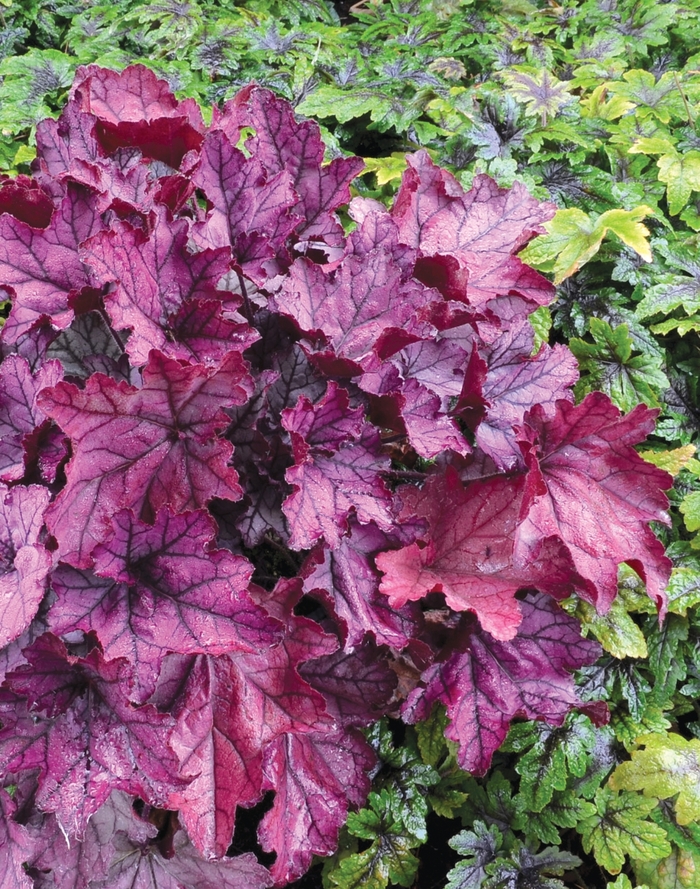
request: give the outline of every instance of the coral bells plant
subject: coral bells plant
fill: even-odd
[[[530,313],[553,299],[553,287],[515,255],[554,213],[518,185],[504,191],[482,175],[467,193],[423,151],[412,156],[392,208],[349,194],[361,160],[340,157],[325,165],[319,129],[265,89],[246,87],[206,124],[193,100],[179,101],[149,70],[135,65],[120,74],[92,66],[80,69],[62,115],[38,125],[35,173],[0,183],[0,282],[12,305],[2,333],[0,388],[2,519],[0,766],[3,782],[0,851],[5,887],[233,887],[281,886],[303,874],[314,855],[331,855],[349,810],[364,804],[377,755],[361,730],[386,714],[416,723],[442,702],[462,768],[483,775],[515,716],[561,723],[572,707],[603,721],[606,707],[577,699],[571,672],[599,656],[557,600],[576,594],[605,612],[616,595],[618,566],[633,566],[662,614],[669,564],[648,523],[664,520],[669,476],[641,459],[633,448],[651,431],[655,413],[641,405],[624,417],[600,392],[573,403],[576,361],[564,345],[534,347]],[[258,841],[273,863],[265,868],[250,851],[229,857],[237,815],[267,795],[272,801],[258,827]],[[348,233],[335,213],[348,204]]]

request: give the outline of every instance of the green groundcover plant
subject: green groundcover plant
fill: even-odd
[[[2,210],[37,202],[25,224],[44,227],[48,207],[24,178],[37,152],[37,124],[63,109],[77,66],[96,61],[119,70],[139,59],[164,77],[179,98],[194,97],[202,104],[208,126],[211,104],[232,98],[250,79],[269,87],[321,124],[327,162],[360,153],[366,162],[349,193],[391,207],[407,169],[406,153],[424,149],[467,190],[486,172],[504,189],[521,182],[538,199],[556,204],[521,258],[555,281],[557,295],[527,315],[535,334],[527,360],[547,341],[551,350],[566,345],[577,360],[579,377],[561,382],[578,404],[602,390],[623,413],[642,405],[660,411],[653,437],[639,447],[644,460],[673,475],[669,528],[655,524],[674,567],[666,593],[669,612],[662,626],[637,574],[622,567],[611,608],[602,614],[582,595],[564,599],[560,605],[604,649],[603,657],[574,675],[579,701],[605,700],[611,714],[609,725],[594,727],[585,708],[557,724],[517,721],[482,778],[444,733],[455,710],[447,695],[419,713],[416,726],[400,723],[395,699],[383,721],[363,730],[375,758],[364,793],[343,804],[332,835],[350,812],[336,852],[306,878],[308,886],[399,885],[481,887],[562,886],[691,889],[698,883],[700,851],[696,809],[699,666],[697,605],[700,598],[700,464],[697,459],[699,367],[697,269],[697,69],[698,3],[633,2],[369,2],[353,7],[323,3],[101,3],[3,2],[0,38],[0,163],[16,184],[5,183]],[[217,538],[216,545],[256,564],[256,585],[299,572],[297,549],[282,555],[270,505],[260,503],[250,528],[269,528],[260,541]],[[415,456],[392,444],[391,463],[391,488],[433,472],[434,457],[416,451],[407,419],[415,392],[384,381]],[[152,860],[172,848],[164,838],[176,825],[126,808],[118,831]],[[479,415],[490,395],[481,385],[482,405],[469,405],[470,416],[454,414],[456,392],[431,418],[445,417],[478,449],[490,424]],[[168,302],[125,362],[137,368],[150,345],[163,351],[161,324],[175,343],[191,319],[172,319]],[[253,849],[257,824],[281,793],[271,786],[257,808],[238,808],[235,848]],[[409,695],[426,667],[402,654],[397,695]],[[31,459],[47,459],[47,414],[37,427],[9,434],[18,448],[27,432],[40,439]],[[117,321],[105,320],[126,347],[136,338],[133,306]],[[275,475],[256,469],[258,491],[272,478],[288,492],[284,457]],[[29,819],[10,777],[15,818]],[[56,385],[54,378],[37,378],[37,359],[25,354],[38,386]],[[106,370],[87,363],[69,383]],[[299,319],[293,313],[284,332],[297,343]],[[35,478],[55,496],[63,482],[59,470],[54,482]],[[453,604],[431,601],[426,613],[455,610]],[[204,187],[196,188],[201,213],[212,201]],[[242,273],[253,300],[258,291],[248,266]],[[342,208],[348,194],[338,204],[346,234],[354,224]],[[320,620],[306,598],[296,611]],[[218,283],[241,300],[241,283]],[[392,413],[367,416],[382,429]],[[320,264],[310,239],[305,249],[308,261]],[[326,365],[320,378],[345,380]],[[276,423],[291,450],[292,431]],[[14,477],[7,484],[26,485],[31,476]],[[260,861],[281,867],[257,847]],[[37,536],[30,547],[46,549],[46,540]],[[370,394],[376,412],[384,391]],[[361,440],[351,433],[339,450]],[[255,127],[236,143],[243,150]],[[216,322],[244,323],[225,314]],[[253,477],[250,460],[240,478]],[[487,381],[497,372],[488,358]],[[368,548],[362,564],[380,551]],[[233,441],[235,467],[241,443]],[[75,648],[65,656],[87,658]],[[251,425],[261,431],[259,412]]]

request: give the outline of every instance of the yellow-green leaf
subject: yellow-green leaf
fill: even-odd
[[[645,460],[675,476],[688,464],[689,460],[693,458],[696,449],[694,445],[690,444],[675,449],[658,451],[652,450],[639,451],[641,457]]]
[[[675,806],[678,824],[684,825],[700,819],[700,740],[694,739],[687,741],[679,735],[673,733],[645,735],[636,740],[638,744],[646,748],[632,751],[632,760],[618,766],[608,782],[611,788],[619,790],[642,790],[645,796],[657,799],[665,799],[678,794]]]
[[[664,155],[658,159],[657,164],[659,170],[658,179],[666,184],[669,213],[674,216],[684,209],[693,191],[700,191],[700,151],[690,151],[683,155],[675,153]]]
[[[603,615],[598,615],[594,607],[587,602],[581,601],[578,605],[576,612],[585,630],[593,634],[607,652],[619,659],[627,657],[646,658],[648,653],[645,637],[641,630],[630,616],[626,609],[623,601],[618,597],[613,602],[607,613]]]
[[[692,851],[675,848],[670,856],[658,862],[641,862],[633,861],[633,866],[638,880],[643,880],[648,889],[697,889],[700,885],[700,854]]]
[[[651,261],[651,253],[648,242],[649,231],[640,220],[654,212],[647,205],[641,205],[631,210],[609,210],[594,219],[578,208],[558,210],[552,220],[545,224],[547,234],[539,236],[519,255],[522,260],[540,270],[554,273],[554,283],[558,284],[576,272],[598,252],[602,242],[608,233],[612,232],[647,261]]]
[[[400,180],[407,166],[406,155],[403,153],[393,153],[392,156],[379,158],[364,158],[365,166],[364,172],[375,172],[378,186],[381,186],[389,182]]]

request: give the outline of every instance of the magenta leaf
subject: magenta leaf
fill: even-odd
[[[337,846],[339,829],[345,823],[349,805],[361,806],[365,801],[371,785],[367,775],[377,756],[359,731],[351,729],[327,734],[283,735],[267,748],[263,765],[264,787],[275,790],[274,806],[264,817],[258,830],[262,849],[277,852],[277,857],[270,869],[277,885],[283,885],[297,878],[307,870],[313,855],[330,855]]]
[[[212,205],[205,222],[197,224],[194,228],[194,237],[200,247],[232,248],[234,257],[245,273],[255,279],[265,280],[265,260],[272,260],[301,219],[292,212],[299,199],[292,186],[290,174],[285,170],[270,176],[262,163],[256,156],[248,158],[241,151],[234,147],[222,131],[212,131],[206,138],[202,147],[200,163],[192,178],[195,185],[203,190]]]
[[[401,416],[405,424],[409,440],[418,455],[427,459],[433,459],[441,452],[450,449],[464,455],[471,453],[471,448],[454,421],[446,415],[444,401],[414,379],[410,379],[403,386],[398,400]]]
[[[213,860],[203,858],[192,845],[184,831],[180,830],[174,836],[171,851],[166,855],[162,854],[156,842],[137,842],[128,836],[118,836],[118,849],[107,877],[92,884],[92,889],[265,889],[273,884],[268,870],[258,863],[254,855],[250,853],[232,858]]]
[[[33,375],[26,359],[16,354],[6,356],[0,365],[0,478],[6,482],[19,480],[24,476],[27,465],[36,454],[29,446],[32,442],[28,437],[44,423],[46,417],[37,405],[36,399],[40,390],[57,384],[63,377],[63,368],[58,361],[47,361]]]
[[[262,161],[269,173],[274,174],[284,171],[290,174],[292,184],[299,197],[301,206],[294,209],[304,220],[297,233],[304,242],[311,243],[320,240],[332,246],[342,243],[343,229],[333,211],[350,200],[349,183],[364,167],[360,158],[338,158],[323,166],[325,148],[316,122],[308,120],[297,122],[290,106],[267,90],[255,88],[242,94],[248,101],[231,103],[228,107],[238,127],[252,127],[255,132],[249,141],[250,148]],[[230,125],[223,116],[222,124],[228,134]]]
[[[146,364],[151,349],[159,349],[172,358],[189,358],[192,352],[172,342],[170,317],[180,311],[187,300],[194,297],[210,298],[217,295],[216,285],[227,272],[230,260],[230,251],[226,249],[209,250],[193,255],[187,251],[189,225],[185,220],[169,221],[162,210],[148,235],[126,223],[116,223],[109,232],[101,232],[81,247],[81,259],[90,266],[95,281],[100,284],[117,283],[105,298],[105,304],[115,330],[132,330],[126,349],[133,364],[139,366]]]
[[[376,558],[376,565],[385,574],[380,587],[395,608],[437,590],[444,593],[448,606],[457,611],[470,610],[476,614],[482,627],[499,640],[513,639],[521,619],[520,606],[514,595],[522,587],[532,586],[535,579],[525,568],[518,570],[513,561],[513,536],[526,500],[526,480],[524,476],[507,477],[499,476],[487,481],[475,481],[464,487],[455,475],[433,477],[420,492],[414,488],[403,491],[403,515],[428,519],[430,534],[425,544],[413,543],[399,550],[381,553]]]
[[[131,841],[146,845],[149,840],[155,838],[158,831],[155,826],[138,818],[133,809],[133,799],[121,791],[113,791],[108,799],[89,820],[82,841],[75,838],[67,839],[55,815],[51,814],[43,815],[39,823],[32,826],[37,848],[31,860],[36,889],[87,889],[96,882],[106,877],[113,859],[119,854],[116,846],[121,845],[121,835],[127,835]]]
[[[397,339],[396,351],[408,342],[430,334],[434,331],[427,319],[429,305],[436,295],[415,280],[407,278],[401,266],[380,250],[376,249],[366,254],[348,253],[339,268],[329,273],[305,258],[297,259],[292,266],[282,293],[275,296],[274,308],[293,318],[304,332],[322,331],[336,355],[360,369],[380,349],[384,340],[393,336]],[[362,237],[361,231],[350,236],[351,244]]]
[[[168,652],[221,654],[242,651],[251,653],[278,640],[280,626],[249,598],[247,590],[253,568],[246,558],[210,548],[217,529],[206,511],[177,514],[161,509],[152,527],[135,519],[131,510],[123,510],[112,518],[114,533],[93,552],[95,574],[61,565],[54,574],[53,585],[58,598],[49,613],[49,625],[55,633],[69,633],[75,630],[96,631],[107,659],[124,657],[137,668],[133,693],[140,702],[152,695],[163,658]]]
[[[36,804],[43,811],[56,813],[64,831],[81,838],[90,818],[108,797],[112,789],[121,789],[163,806],[168,795],[186,783],[178,777],[177,762],[167,743],[174,726],[172,716],[156,711],[152,705],[136,708],[126,698],[124,690],[129,684],[129,669],[125,660],[106,661],[95,648],[84,659],[70,655],[62,641],[47,633],[24,651],[29,664],[18,668],[5,678],[10,691],[28,698],[33,713],[24,715],[17,705],[12,720],[4,720],[0,736],[0,767],[10,771],[39,768],[40,774]]]
[[[290,547],[294,549],[308,549],[322,537],[331,547],[337,547],[346,528],[348,515],[353,509],[360,523],[366,524],[372,521],[385,530],[391,528],[391,495],[381,479],[381,471],[389,467],[389,459],[380,453],[378,433],[367,423],[361,437],[340,446],[338,450],[328,455],[320,448],[311,448],[286,474],[286,478],[295,490],[284,502],[282,506],[291,526]]]
[[[161,506],[168,505],[178,511],[201,508],[213,497],[237,500],[241,494],[236,471],[226,465],[232,450],[231,445],[214,437],[228,422],[220,407],[244,403],[251,393],[250,380],[239,353],[230,353],[219,367],[207,369],[199,365],[184,366],[154,351],[143,373],[144,387],[138,390],[101,375],[92,375],[83,390],[64,382],[40,395],[40,406],[70,436],[74,455],[67,469],[67,485],[47,513],[48,526],[58,540],[60,556],[75,567],[89,567],[93,548],[109,534],[109,517],[117,510],[126,506],[148,521]]]
[[[19,636],[27,629],[38,610],[47,588],[47,579],[52,566],[52,556],[38,540],[43,525],[45,512],[49,502],[49,492],[45,487],[34,485],[29,487],[17,486],[10,489],[0,482],[0,589],[0,649]]]
[[[524,319],[500,336],[495,344],[482,350],[481,355],[486,359],[487,371],[480,393],[488,405],[485,414],[476,431],[476,441],[483,450],[493,458],[499,468],[508,469],[523,461],[513,427],[520,424],[526,411],[534,404],[541,405],[549,417],[554,413],[556,400],[572,401],[571,388],[578,378],[576,359],[568,348],[562,345],[550,347],[544,343],[536,355],[532,355],[533,334],[529,322]]]
[[[537,559],[541,541],[552,535],[563,542],[577,571],[588,580],[593,593],[591,597],[600,611],[607,611],[616,594],[618,565],[627,562],[645,581],[649,595],[663,614],[666,600],[665,591],[672,563],[664,556],[662,545],[649,528],[649,521],[669,523],[666,511],[668,501],[662,490],[672,485],[671,476],[643,460],[633,448],[653,429],[655,413],[641,404],[624,417],[605,394],[590,393],[578,407],[566,401],[557,401],[555,415],[549,419],[542,407],[536,406],[526,415],[519,437],[525,458],[536,479],[536,499],[517,531],[516,553],[519,561]]]
[[[34,844],[31,836],[26,827],[17,823],[13,817],[17,808],[12,799],[4,789],[0,788],[0,872],[3,876],[3,889],[32,889],[34,884],[22,865],[32,857],[34,850]]]
[[[79,245],[102,228],[102,223],[94,205],[94,199],[88,191],[72,185],[53,215],[49,226],[44,229],[36,229],[6,214],[0,215],[0,285],[11,288],[14,298],[11,312],[3,329],[3,341],[13,343],[44,315],[49,316],[54,326],[65,329],[74,315],[68,299],[75,296],[91,282],[78,255]]]
[[[54,208],[52,200],[36,180],[21,174],[12,179],[4,174],[0,174],[0,214],[8,213],[21,221],[34,228],[45,228],[49,225]]]
[[[453,651],[444,662],[430,666],[421,678],[426,688],[413,691],[404,709],[404,716],[411,722],[426,718],[435,700],[444,703],[451,721],[445,735],[459,744],[458,762],[462,768],[480,776],[488,770],[493,754],[505,738],[511,721],[515,717],[544,720],[559,726],[571,708],[580,704],[570,672],[594,661],[600,656],[599,644],[581,638],[577,622],[560,610],[554,601],[541,594],[521,602],[523,618],[516,637],[505,642],[476,627],[470,618],[463,619],[458,639],[453,642]]]
[[[98,119],[97,136],[101,146],[107,154],[122,146],[137,146],[145,156],[161,160],[176,169],[187,152],[201,146],[204,128],[201,113],[195,101],[190,98],[178,103],[164,80],[158,79],[154,72],[142,65],[132,65],[120,73],[92,65],[79,68],[71,93],[71,100],[80,111],[88,113]]]

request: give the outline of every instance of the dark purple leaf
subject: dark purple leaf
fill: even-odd
[[[105,298],[106,309],[116,330],[132,330],[126,349],[134,366],[146,365],[150,349],[159,349],[172,358],[190,358],[191,351],[172,341],[170,318],[181,310],[187,300],[196,297],[211,299],[216,293],[216,286],[229,268],[230,253],[228,249],[208,250],[192,255],[187,249],[189,226],[186,220],[170,221],[162,210],[148,235],[124,223],[115,223],[109,232],[101,232],[82,246],[80,256],[91,269],[94,280],[99,284],[116,283]]]
[[[352,729],[325,734],[283,735],[267,748],[263,765],[264,787],[275,790],[274,806],[264,817],[258,830],[262,849],[277,852],[271,871],[277,885],[284,885],[300,876],[307,870],[313,855],[327,856],[336,849],[339,831],[345,822],[349,805],[360,806],[364,803],[370,788],[368,773],[375,763],[377,756],[359,731]]]
[[[177,102],[165,81],[158,79],[154,72],[142,65],[131,65],[120,73],[93,65],[80,68],[73,85],[70,99],[80,111],[94,115],[98,121],[96,133],[100,146],[108,154],[123,146],[137,146],[144,155],[167,163],[170,167],[177,168],[186,152],[201,147],[204,129],[200,108],[193,99]]]
[[[112,789],[122,789],[158,805],[164,805],[171,794],[184,783],[178,776],[178,763],[167,744],[174,725],[172,717],[158,712],[150,705],[136,708],[126,698],[124,688],[129,686],[130,672],[125,660],[106,661],[96,648],[83,659],[70,655],[60,640],[47,633],[24,651],[29,664],[18,668],[6,677],[6,685],[13,692],[27,697],[34,713],[24,715],[17,705],[0,732],[0,767],[6,770],[40,769],[40,776],[36,804],[42,811],[55,812],[66,833],[81,837],[90,818],[108,797]]]
[[[419,608],[411,603],[392,608],[387,597],[379,591],[380,574],[374,566],[374,556],[388,547],[405,544],[396,533],[384,533],[372,523],[361,525],[351,519],[348,532],[335,550],[320,545],[310,557],[303,570],[305,592],[320,596],[332,610],[344,632],[345,646],[350,649],[361,644],[367,633],[372,634],[378,644],[386,644],[398,650],[405,648],[411,638],[418,635],[421,623]]]
[[[3,330],[3,341],[13,343],[44,315],[49,316],[55,328],[66,328],[74,315],[69,305],[69,298],[75,296],[91,282],[78,255],[79,245],[102,228],[102,222],[95,208],[93,196],[88,191],[72,185],[55,212],[48,227],[44,229],[36,229],[6,214],[0,215],[0,286],[10,287],[13,294],[12,309]]]
[[[34,849],[34,844],[31,836],[25,827],[14,821],[13,816],[17,808],[12,799],[4,789],[0,788],[0,868],[3,889],[32,889],[33,882],[22,865],[32,857]]]

